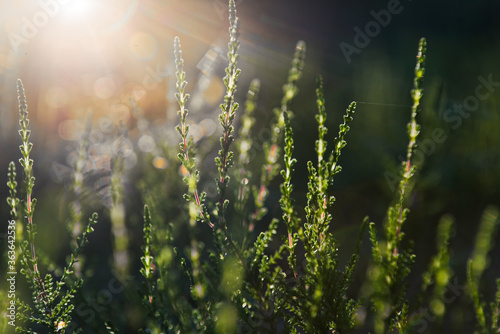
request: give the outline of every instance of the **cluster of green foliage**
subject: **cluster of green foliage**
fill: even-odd
[[[317,81],[316,95],[318,136],[315,144],[316,162],[307,162],[308,179],[305,208],[296,205],[294,197],[294,140],[290,105],[296,95],[305,60],[306,46],[303,41],[298,42],[279,108],[275,108],[272,135],[263,146],[262,166],[260,171],[251,170],[249,151],[256,122],[254,113],[261,84],[259,80],[252,80],[243,109],[238,136],[234,138],[236,114],[240,108],[235,98],[238,82],[239,23],[234,0],[229,0],[229,23],[228,64],[224,81],[226,90],[219,118],[222,129],[219,152],[215,158],[217,197],[212,203],[201,189],[196,147],[189,128],[187,83],[179,38],[175,38],[174,47],[179,124],[176,129],[181,138],[177,155],[183,171],[184,202],[179,207],[170,203],[182,203],[176,192],[163,189],[161,179],[176,177],[175,169],[148,173],[139,185],[144,199],[144,234],[140,273],[144,277],[140,294],[145,317],[143,333],[350,333],[358,329],[382,333],[420,333],[427,329],[442,333],[446,308],[445,295],[452,277],[449,243],[453,228],[453,218],[446,216],[438,223],[437,252],[422,277],[421,299],[413,303],[408,292],[408,279],[415,259],[410,242],[404,242],[403,225],[409,213],[408,204],[418,166],[412,161],[420,130],[417,120],[423,91],[427,41],[420,39],[412,95],[413,104],[407,129],[409,139],[405,161],[401,163],[397,193],[381,229],[366,217],[361,223],[354,251],[345,265],[339,258],[339,243],[331,232],[332,208],[336,198],[331,193],[334,177],[341,172],[339,161],[356,109],[355,101],[348,106],[337,134],[328,149],[327,113],[321,76]],[[9,202],[12,218],[18,225],[21,269],[32,291],[31,301],[17,300],[19,324],[16,330],[25,334],[45,330],[51,333],[78,332],[72,315],[75,308],[74,298],[84,282],[84,275],[77,265],[97,218],[95,213],[80,234],[81,206],[78,197],[82,184],[82,171],[77,162],[73,184],[75,199],[71,205],[69,227],[74,239],[67,265],[62,270],[45,258],[42,262],[36,250],[36,233],[33,166],[27,105],[22,82],[18,81],[22,167],[24,174],[22,185],[23,200],[18,196],[15,163],[9,164]],[[491,207],[484,214],[467,274],[467,291],[475,312],[477,333],[497,333],[500,327],[500,279],[496,297],[488,308],[479,290],[481,277],[486,267],[499,215],[497,208]],[[126,252],[129,245],[124,229],[125,207],[120,179],[123,172],[123,161],[118,157],[113,163],[111,219],[116,269],[126,274],[130,269]],[[362,292],[353,291],[353,278],[358,261],[361,244],[368,228],[372,254]],[[270,218],[267,227],[257,234],[256,226],[270,217],[266,204],[272,181],[281,175],[279,203],[282,215]],[[188,243],[182,243],[176,239],[176,220],[182,222]],[[87,140],[85,133],[80,146],[78,162],[84,158]],[[109,322],[100,329],[112,334],[116,331]],[[432,314],[422,313],[422,306]],[[0,329],[5,330],[5,323],[0,323]],[[165,157],[173,153],[165,149]],[[179,209],[188,215],[176,214]],[[49,263],[41,268],[40,262]]]
[[[98,218],[96,212],[92,215],[86,228],[80,236],[76,238],[72,251],[65,267],[55,282],[54,274],[49,272],[42,276],[42,268],[36,252],[35,239],[37,225],[34,220],[34,215],[36,199],[32,197],[35,180],[33,173],[33,161],[30,156],[33,145],[30,141],[28,107],[22,82],[18,79],[17,86],[20,118],[19,120],[20,128],[19,132],[22,142],[20,146],[21,157],[19,161],[23,169],[24,178],[22,184],[22,191],[26,200],[22,201],[17,195],[16,168],[13,161],[9,166],[9,179],[8,184],[10,196],[6,199],[11,208],[11,215],[13,220],[25,223],[27,234],[27,240],[23,240],[23,234],[18,234],[16,240],[20,245],[19,261],[21,266],[20,272],[24,275],[31,289],[32,297],[31,303],[26,303],[19,299],[16,300],[17,318],[28,326],[24,327],[16,327],[16,332],[31,333],[30,324],[44,325],[51,333],[59,332],[64,333],[71,322],[74,305],[73,299],[84,280],[75,274],[75,266],[79,259],[79,255],[88,241],[88,236],[93,230]]]

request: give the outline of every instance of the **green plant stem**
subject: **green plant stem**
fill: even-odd
[[[403,207],[404,200],[407,196],[406,191],[411,178],[415,174],[416,168],[411,161],[417,138],[420,131],[420,126],[415,119],[420,108],[420,103],[423,93],[422,85],[425,72],[426,44],[425,38],[420,38],[419,47],[417,55],[417,60],[415,68],[414,87],[411,92],[413,102],[410,121],[407,126],[409,141],[407,149],[406,160],[402,165],[402,179],[399,184],[399,200],[396,207],[397,213],[397,224],[396,241],[392,252],[397,255],[398,247],[401,237],[401,228],[405,218],[404,219],[405,213]]]
[[[305,61],[306,45],[304,41],[297,42],[291,68],[288,74],[287,83],[282,87],[283,95],[280,108],[273,109],[274,119],[271,129],[272,133],[271,140],[263,144],[265,161],[261,171],[261,177],[259,186],[253,189],[255,210],[251,217],[250,226],[252,226],[266,214],[267,210],[264,205],[269,194],[268,187],[270,183],[278,173],[280,166],[278,162],[281,154],[281,141],[283,137],[284,129],[284,119],[283,112],[287,111],[290,118],[293,113],[289,110],[289,106],[298,92],[297,82],[301,78]]]
[[[16,169],[15,162],[11,161],[8,168],[8,180],[7,185],[9,189],[9,197],[7,198],[7,202],[11,209],[10,214],[13,219],[17,221],[18,217],[18,208],[20,200],[17,197],[17,190],[16,173]]]
[[[153,296],[153,279],[152,279],[154,270],[153,265],[154,258],[151,254],[152,239],[151,236],[152,229],[151,218],[149,207],[146,204],[144,207],[144,226],[143,230],[144,234],[144,243],[143,250],[144,256],[141,257],[141,261],[143,264],[143,268],[140,269],[141,274],[143,275],[146,281],[146,287],[147,295],[143,298],[148,304],[151,315],[153,312],[154,303]]]
[[[284,169],[280,172],[284,180],[280,187],[282,196],[281,194],[280,202],[283,213],[282,217],[288,232],[288,249],[290,253],[289,258],[289,264],[294,272],[295,277],[297,277],[296,260],[295,247],[296,239],[294,236],[294,229],[296,232],[299,228],[299,221],[291,194],[293,190],[293,185],[291,181],[293,170],[293,166],[296,162],[296,158],[293,158],[293,144],[292,131],[287,111],[283,112],[285,136],[284,161]]]
[[[224,235],[228,237],[225,215],[228,204],[225,194],[229,181],[228,169],[232,164],[233,153],[230,149],[230,145],[234,139],[232,135],[234,128],[232,124],[239,105],[235,100],[235,95],[237,87],[237,82],[240,71],[237,67],[238,52],[240,43],[238,39],[239,33],[239,21],[236,12],[234,0],[229,1],[229,14],[230,28],[229,26],[230,39],[228,46],[229,51],[227,55],[229,63],[225,71],[226,75],[223,80],[226,87],[226,93],[224,97],[224,102],[220,105],[221,113],[219,117],[220,123],[223,128],[223,134],[220,140],[221,148],[218,156],[215,160],[219,173],[219,177],[217,183],[219,198],[217,205],[218,226],[223,230]]]
[[[184,61],[182,57],[181,47],[179,38],[175,36],[174,43],[174,50],[176,69],[176,75],[177,79],[176,86],[178,91],[175,95],[180,109],[177,113],[181,122],[176,128],[180,135],[182,140],[180,144],[180,152],[178,156],[185,170],[184,182],[188,185],[188,193],[186,199],[189,204],[190,225],[194,225],[197,219],[207,223],[212,229],[215,225],[210,221],[210,217],[205,207],[204,203],[205,193],[199,194],[198,189],[199,174],[196,168],[196,162],[194,156],[192,137],[189,136],[189,127],[187,120],[188,111],[186,105],[189,95],[185,91],[187,85],[186,74],[183,68]]]
[[[33,271],[32,275],[35,280],[40,286],[41,290],[44,291],[43,282],[41,281],[35,247],[35,229],[33,221],[33,214],[36,203],[36,199],[31,197],[35,179],[32,171],[33,165],[33,161],[30,157],[30,153],[32,149],[33,145],[29,140],[31,132],[29,129],[28,107],[26,99],[24,87],[22,82],[19,78],[17,81],[17,88],[19,107],[20,121],[19,119],[20,128],[19,132],[22,142],[20,149],[22,157],[19,161],[24,171],[24,183],[26,194],[26,203],[24,211],[28,221],[27,227],[28,235],[28,241],[30,246],[31,258],[31,266]]]
[[[412,163],[413,152],[415,148],[417,137],[420,131],[420,125],[415,121],[420,108],[420,102],[423,90],[422,86],[425,70],[426,42],[423,37],[419,42],[416,65],[414,72],[414,86],[411,92],[413,102],[410,120],[407,126],[407,132],[409,139],[407,150],[406,161],[402,162],[400,169],[401,180],[398,185],[398,191],[396,197],[395,204],[388,208],[387,219],[384,230],[385,238],[381,248],[377,239],[374,224],[370,224],[370,238],[373,245],[372,249],[375,266],[372,270],[373,276],[371,284],[374,292],[371,299],[375,309],[375,333],[381,333],[396,329],[401,333],[405,332],[408,326],[408,302],[405,296],[406,292],[406,284],[405,279],[410,272],[410,267],[416,257],[409,251],[404,251],[399,248],[404,235],[401,231],[409,211],[405,203],[410,193],[408,189],[412,178],[416,171],[417,166]]]

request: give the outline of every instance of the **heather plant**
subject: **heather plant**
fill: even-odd
[[[129,208],[126,200],[124,157],[126,130],[125,124],[115,142],[116,155],[112,162],[109,218],[112,241],[113,268],[122,274],[140,274],[142,286],[138,293],[134,285],[123,295],[130,296],[131,289],[144,312],[141,333],[349,333],[357,331],[379,333],[420,333],[426,330],[444,332],[448,305],[444,297],[454,274],[450,244],[455,224],[453,216],[444,215],[437,225],[436,250],[423,273],[414,272],[415,253],[404,228],[408,222],[410,197],[420,165],[414,160],[414,152],[419,142],[420,127],[418,123],[426,61],[426,39],[420,39],[411,94],[413,103],[407,128],[408,142],[405,159],[400,165],[398,187],[383,224],[378,226],[367,217],[361,221],[354,246],[342,244],[335,233],[334,214],[334,180],[341,175],[340,157],[347,144],[351,125],[355,129],[356,102],[349,103],[335,136],[330,136],[327,125],[328,113],[322,77],[317,77],[315,98],[317,138],[314,143],[315,161],[306,161],[307,181],[304,199],[298,197],[295,169],[299,161],[294,152],[295,146],[293,101],[297,96],[305,62],[306,46],[304,41],[298,41],[277,108],[272,109],[271,137],[262,144],[261,165],[255,169],[251,156],[260,91],[266,89],[265,82],[251,80],[242,109],[237,101],[240,71],[238,67],[239,47],[239,23],[234,0],[229,0],[229,40],[224,82],[225,92],[219,115],[220,132],[214,164],[217,171],[215,181],[217,192],[216,197],[209,197],[203,189],[201,180],[205,175],[200,163],[204,157],[190,130],[188,79],[185,71],[180,38],[174,38],[175,80],[178,123],[175,129],[180,142],[174,149],[166,143],[160,149],[167,164],[162,169],[146,169],[137,184],[142,196],[142,243],[139,269],[134,268],[128,230]],[[36,201],[33,197],[34,179],[27,105],[22,82],[18,81],[22,167],[24,176],[21,189],[23,199],[18,195],[15,163],[8,167],[8,201],[20,244],[19,261],[32,293],[30,301],[17,300],[18,319],[23,323],[16,330],[22,333],[48,332],[52,333],[81,332],[75,314],[77,294],[90,279],[83,267],[92,266],[91,261],[80,262],[82,251],[98,219],[95,213],[83,228],[83,201],[81,197],[85,175],[83,166],[88,147],[90,123],[84,131],[79,146],[72,179],[72,195],[68,223],[72,252],[66,265],[62,270],[48,258],[43,261],[36,236],[37,219],[34,215]],[[498,209],[491,207],[484,211],[473,252],[467,266],[467,307],[474,312],[477,333],[498,333],[500,317],[500,280],[496,281],[497,293],[494,299],[488,301],[482,296],[483,278],[499,218]],[[93,330],[97,332],[118,333],[127,326],[108,319]],[[366,278],[358,267],[365,237],[370,239],[371,256],[364,260],[368,267]],[[408,291],[411,278],[421,286],[418,298],[413,298]],[[269,210],[273,190],[277,196],[278,215]],[[345,261],[341,256],[341,251],[349,247],[353,249]],[[361,290],[354,280],[355,275],[362,276]],[[131,98],[132,110],[139,115],[139,108]],[[273,181],[280,182],[279,189],[273,189]],[[9,327],[0,322],[0,331]],[[421,311],[430,310],[432,318]],[[7,294],[0,289],[2,299]]]
[[[374,305],[375,313],[374,328],[377,333],[384,333],[391,330],[396,329],[401,333],[405,332],[408,324],[408,304],[404,294],[407,288],[406,278],[410,272],[410,267],[414,260],[414,254],[409,250],[402,249],[401,244],[404,234],[401,229],[410,210],[405,206],[410,193],[410,182],[416,171],[416,167],[412,162],[412,157],[420,127],[417,123],[416,118],[420,105],[420,100],[422,96],[422,83],[425,70],[426,39],[421,39],[417,56],[414,85],[412,92],[413,103],[410,121],[407,126],[409,141],[407,149],[406,160],[401,163],[400,172],[401,178],[397,192],[397,197],[394,205],[389,207],[384,232],[384,239],[378,240],[374,224],[370,224],[370,235],[373,246],[373,256],[375,265],[371,270],[371,276],[373,291],[372,301]]]
[[[24,178],[22,184],[22,190],[25,195],[24,201],[17,197],[17,188],[15,164],[11,163],[9,167],[9,185],[10,196],[7,201],[11,207],[11,215],[15,222],[19,217],[19,211],[23,212],[27,234],[27,239],[23,240],[22,233],[19,239],[22,240],[19,258],[21,267],[20,271],[25,277],[30,287],[32,295],[32,302],[24,302],[20,299],[16,299],[17,318],[26,324],[26,327],[16,327],[16,332],[27,333],[32,333],[31,327],[37,324],[43,326],[52,333],[59,332],[64,334],[71,321],[71,314],[74,308],[73,297],[84,281],[75,275],[75,267],[80,253],[88,241],[88,236],[93,230],[93,225],[97,223],[97,213],[91,217],[87,226],[76,242],[67,264],[58,278],[52,273],[41,274],[43,269],[39,264],[39,258],[36,252],[36,231],[37,225],[34,218],[36,199],[32,197],[35,180],[33,173],[33,160],[29,157],[33,146],[30,140],[28,109],[23,83],[19,79],[17,84],[20,120],[20,128],[19,132],[22,142],[20,146],[21,157],[19,161],[23,170]]]
[[[188,136],[187,113],[186,103],[188,98],[179,38],[175,39],[174,47],[175,53],[180,125],[176,128],[181,137],[179,158],[185,171],[184,181],[189,188],[185,198],[188,202],[190,230],[200,221],[211,228],[214,239],[215,251],[209,250],[212,268],[200,267],[199,258],[203,247],[191,239],[191,252],[180,260],[190,281],[192,298],[196,307],[189,310],[190,316],[181,314],[187,311],[181,308],[169,317],[177,323],[166,328],[196,328],[205,332],[231,332],[243,324],[236,322],[235,314],[240,313],[248,316],[243,325],[248,326],[257,313],[262,319],[262,323],[252,329],[261,332],[276,332],[280,326],[287,332],[351,331],[354,327],[358,301],[346,297],[357,258],[357,250],[345,270],[340,270],[337,258],[337,244],[329,230],[331,215],[328,210],[335,200],[329,193],[333,178],[341,169],[338,162],[355,108],[354,102],[349,106],[330,155],[326,157],[326,110],[321,77],[318,79],[317,102],[318,141],[316,143],[317,167],[308,162],[309,178],[306,213],[306,222],[302,224],[292,196],[293,189],[292,174],[296,160],[293,156],[294,143],[290,118],[289,103],[297,92],[296,82],[300,78],[305,56],[305,42],[298,42],[288,81],[283,88],[282,107],[274,109],[273,137],[264,147],[265,162],[261,174],[261,184],[253,190],[255,210],[249,217],[249,231],[266,212],[262,210],[270,180],[275,176],[279,166],[276,162],[281,152],[281,140],[284,140],[282,177],[280,205],[283,213],[281,221],[287,232],[279,249],[267,256],[269,242],[276,233],[280,219],[273,219],[268,229],[259,236],[252,247],[246,248],[236,242],[228,228],[226,215],[229,202],[225,197],[229,179],[228,170],[232,163],[233,154],[229,146],[232,141],[233,121],[239,105],[233,101],[239,71],[236,67],[238,45],[238,23],[233,1],[230,1],[230,37],[228,57],[229,61],[224,80],[227,92],[221,107],[220,121],[223,131],[220,141],[221,148],[215,162],[220,174],[216,181],[219,197],[214,206],[214,218],[210,217],[205,193],[198,193],[199,174],[194,157],[193,142]],[[254,81],[249,90],[239,144],[242,171],[236,209],[242,220],[242,204],[248,181],[244,167],[248,146],[248,134],[253,123],[252,115],[257,87]],[[160,286],[151,280],[149,253],[143,257],[143,274],[147,280],[148,296],[152,286]],[[297,254],[299,242],[305,250],[305,267],[299,268]],[[148,208],[145,217],[145,237],[148,242],[151,227]],[[411,146],[415,144],[416,134],[413,130]],[[190,319],[191,325],[183,324],[183,319]],[[217,282],[226,283],[230,287],[218,286]],[[415,128],[416,105],[412,120]],[[159,321],[160,328],[169,321]],[[220,320],[217,324],[213,323],[214,316]],[[252,277],[257,272],[257,278]]]
[[[170,325],[168,320],[159,321],[160,328],[168,323],[167,328],[196,328],[204,332],[232,332],[241,324],[236,321],[238,312],[246,315],[247,327],[256,314],[265,314],[263,321],[256,330],[274,332],[282,325],[293,331],[347,330],[353,328],[356,303],[345,296],[356,260],[356,255],[344,273],[337,270],[336,247],[332,235],[327,232],[331,215],[327,212],[334,199],[327,194],[334,175],[340,172],[338,161],[355,107],[355,102],[349,106],[338,136],[334,142],[334,149],[328,160],[324,156],[326,149],[325,128],[326,115],[321,80],[318,81],[318,122],[320,139],[317,144],[318,162],[318,173],[310,163],[309,205],[306,209],[309,221],[302,228],[292,196],[293,186],[291,181],[295,160],[293,156],[293,139],[289,113],[289,103],[297,93],[296,82],[300,77],[304,61],[305,43],[299,41],[287,82],[283,88],[284,95],[281,107],[275,110],[272,138],[265,148],[266,163],[263,168],[260,187],[255,192],[255,211],[248,216],[251,226],[266,213],[261,213],[269,183],[276,173],[280,141],[284,139],[284,167],[280,174],[284,180],[281,186],[281,207],[283,211],[282,219],[287,230],[286,241],[279,250],[270,256],[265,254],[272,237],[277,231],[278,219],[273,219],[268,230],[259,236],[252,247],[246,248],[236,242],[227,225],[227,210],[229,202],[225,197],[233,155],[229,145],[233,140],[233,121],[239,105],[233,101],[239,71],[236,67],[238,43],[238,24],[234,2],[230,2],[230,37],[228,57],[229,61],[224,80],[227,92],[221,107],[220,121],[223,131],[220,141],[221,147],[215,161],[220,176],[216,179],[219,197],[214,206],[214,219],[210,216],[204,193],[198,193],[197,186],[199,178],[186,119],[187,115],[186,102],[189,96],[184,92],[187,85],[180,48],[180,42],[177,37],[174,44],[177,72],[177,98],[179,109],[180,125],[176,128],[181,137],[179,158],[185,171],[184,181],[189,188],[185,198],[188,202],[190,230],[194,230],[198,220],[212,228],[215,250],[209,250],[212,268],[200,267],[199,259],[202,249],[196,241],[191,240],[191,249],[187,256],[181,258],[181,262],[191,283],[191,296],[196,306],[183,316],[187,309],[181,309],[169,317],[173,320],[180,319],[180,323]],[[250,88],[243,118],[242,137],[239,143],[241,161],[240,166],[244,168],[248,137],[252,123],[252,115],[257,87],[255,80]],[[306,246],[308,260],[313,262],[299,276],[296,250],[299,240]],[[145,250],[143,274],[147,280],[148,296],[152,295],[150,288],[160,286],[151,280],[149,246]],[[149,242],[150,224],[149,209],[145,209],[145,239]],[[239,188],[236,206],[240,207],[240,218],[244,188]],[[279,267],[278,261],[287,260],[287,266]],[[239,184],[246,187],[249,182],[246,178]],[[183,323],[183,319],[189,319],[190,325]],[[257,280],[251,276],[258,272]],[[217,323],[213,323],[214,318],[220,319]],[[337,281],[333,288],[327,288]],[[308,286],[318,286],[314,290]]]

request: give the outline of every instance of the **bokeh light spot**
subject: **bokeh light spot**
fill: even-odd
[[[151,59],[157,55],[158,49],[158,43],[155,37],[148,33],[144,32],[136,32],[130,37],[129,46],[133,54],[138,58],[142,60],[147,60]]]
[[[441,300],[437,299],[433,299],[430,304],[431,309],[434,314],[439,316],[443,316],[444,312],[445,312],[445,308],[444,304]]]
[[[147,153],[151,152],[155,149],[156,145],[156,144],[153,138],[149,135],[144,135],[139,138],[138,145],[139,149],[144,152],[148,152]]]
[[[213,105],[220,102],[222,98],[225,91],[225,90],[222,79],[221,78],[216,76],[212,76],[210,79],[206,88],[203,92],[203,97],[207,104],[212,105]]]
[[[217,127],[215,122],[211,119],[207,118],[207,119],[202,120],[199,124],[205,136],[211,136],[215,132]]]
[[[165,169],[167,166],[167,160],[165,158],[161,157],[155,157],[153,161],[153,166],[158,169]]]
[[[179,168],[179,174],[183,177],[187,176],[189,173],[185,166],[183,165],[182,164]]]
[[[196,124],[190,124],[190,128],[189,130],[193,138],[194,142],[196,142],[200,140],[203,136],[202,129],[200,125]]]

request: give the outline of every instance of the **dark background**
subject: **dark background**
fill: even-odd
[[[294,195],[299,206],[304,205],[307,179],[306,161],[314,159],[313,147],[317,132],[314,117],[316,76],[323,75],[328,118],[329,140],[333,140],[345,109],[352,100],[359,102],[340,162],[344,170],[337,176],[332,190],[337,199],[333,209],[332,229],[341,243],[341,254],[349,256],[360,222],[366,214],[381,227],[394,194],[385,176],[397,172],[398,156],[404,154],[407,145],[406,126],[410,116],[413,71],[419,38],[426,37],[428,47],[422,111],[418,119],[422,126],[420,141],[430,137],[434,129],[443,129],[448,139],[426,154],[410,204],[411,213],[404,227],[408,239],[415,240],[415,273],[421,272],[434,252],[434,237],[437,223],[444,214],[451,214],[456,219],[456,230],[451,243],[453,270],[460,283],[465,283],[465,263],[470,254],[482,212],[489,205],[499,205],[500,193],[500,86],[456,127],[444,118],[449,109],[474,95],[481,77],[500,83],[499,1],[401,1],[402,10],[348,62],[339,47],[342,42],[354,45],[355,26],[363,30],[373,18],[370,12],[386,9],[389,1],[260,1],[244,0],[237,3],[241,26],[239,101],[243,102],[251,79],[257,76],[262,82],[255,134],[257,142],[269,122],[272,108],[280,105],[281,85],[285,82],[297,40],[304,40],[307,45],[306,63],[299,94],[292,104],[296,167]],[[64,226],[70,192],[71,158],[78,145],[78,131],[88,109],[93,111],[94,127],[106,135],[95,148],[99,155],[106,155],[116,134],[120,120],[124,120],[138,158],[124,174],[131,257],[137,262],[140,255],[142,200],[135,183],[151,168],[152,157],[141,151],[137,141],[143,134],[140,121],[128,106],[123,114],[115,111],[126,106],[130,95],[145,93],[139,89],[150,68],[167,68],[159,83],[137,102],[148,122],[148,130],[159,146],[162,142],[175,149],[179,139],[172,129],[177,122],[172,97],[172,70],[173,36],[181,38],[189,91],[192,95],[190,108],[192,120],[215,119],[222,94],[220,79],[224,74],[227,34],[227,15],[222,1],[200,0],[123,2],[120,6],[112,1],[102,3],[113,7],[112,19],[99,16],[99,11],[84,12],[75,19],[64,19],[64,7],[18,52],[13,52],[8,33],[19,31],[23,17],[29,17],[41,9],[28,2],[13,5],[1,0],[5,34],[0,41],[0,126],[0,184],[5,185],[8,162],[19,158],[18,146],[15,78],[22,78],[26,89],[30,112],[36,181],[34,193],[39,202],[35,215],[39,225],[39,244],[48,253],[62,261],[69,248],[60,238],[67,237]],[[85,211],[100,211],[102,216],[89,256],[100,256],[100,267],[95,270],[105,284],[107,277],[103,272],[111,258],[109,216],[106,212],[107,194],[99,195],[97,183],[109,170],[94,169],[86,180]],[[199,169],[207,168],[202,182],[209,196],[213,177],[212,148],[220,131],[218,126],[215,134],[200,141],[200,149],[208,157]],[[485,295],[489,297],[494,279],[500,276],[498,257],[491,255],[491,264],[483,279]],[[279,177],[272,185],[268,204],[272,213],[279,215]],[[370,254],[369,243],[365,241],[357,281],[361,280]],[[100,94],[96,87],[99,77],[112,82],[111,93]],[[3,199],[0,204],[2,233],[7,228],[8,208]],[[165,156],[171,168],[177,169],[177,161]],[[206,102],[197,107],[193,102],[198,95]],[[77,124],[76,128],[65,132],[62,125]],[[210,80],[206,90],[199,90],[205,79]],[[147,38],[132,39],[139,32],[147,34]],[[7,198],[7,187],[2,185],[0,193]],[[468,322],[473,315],[461,314]],[[163,156],[156,149],[152,155]]]

